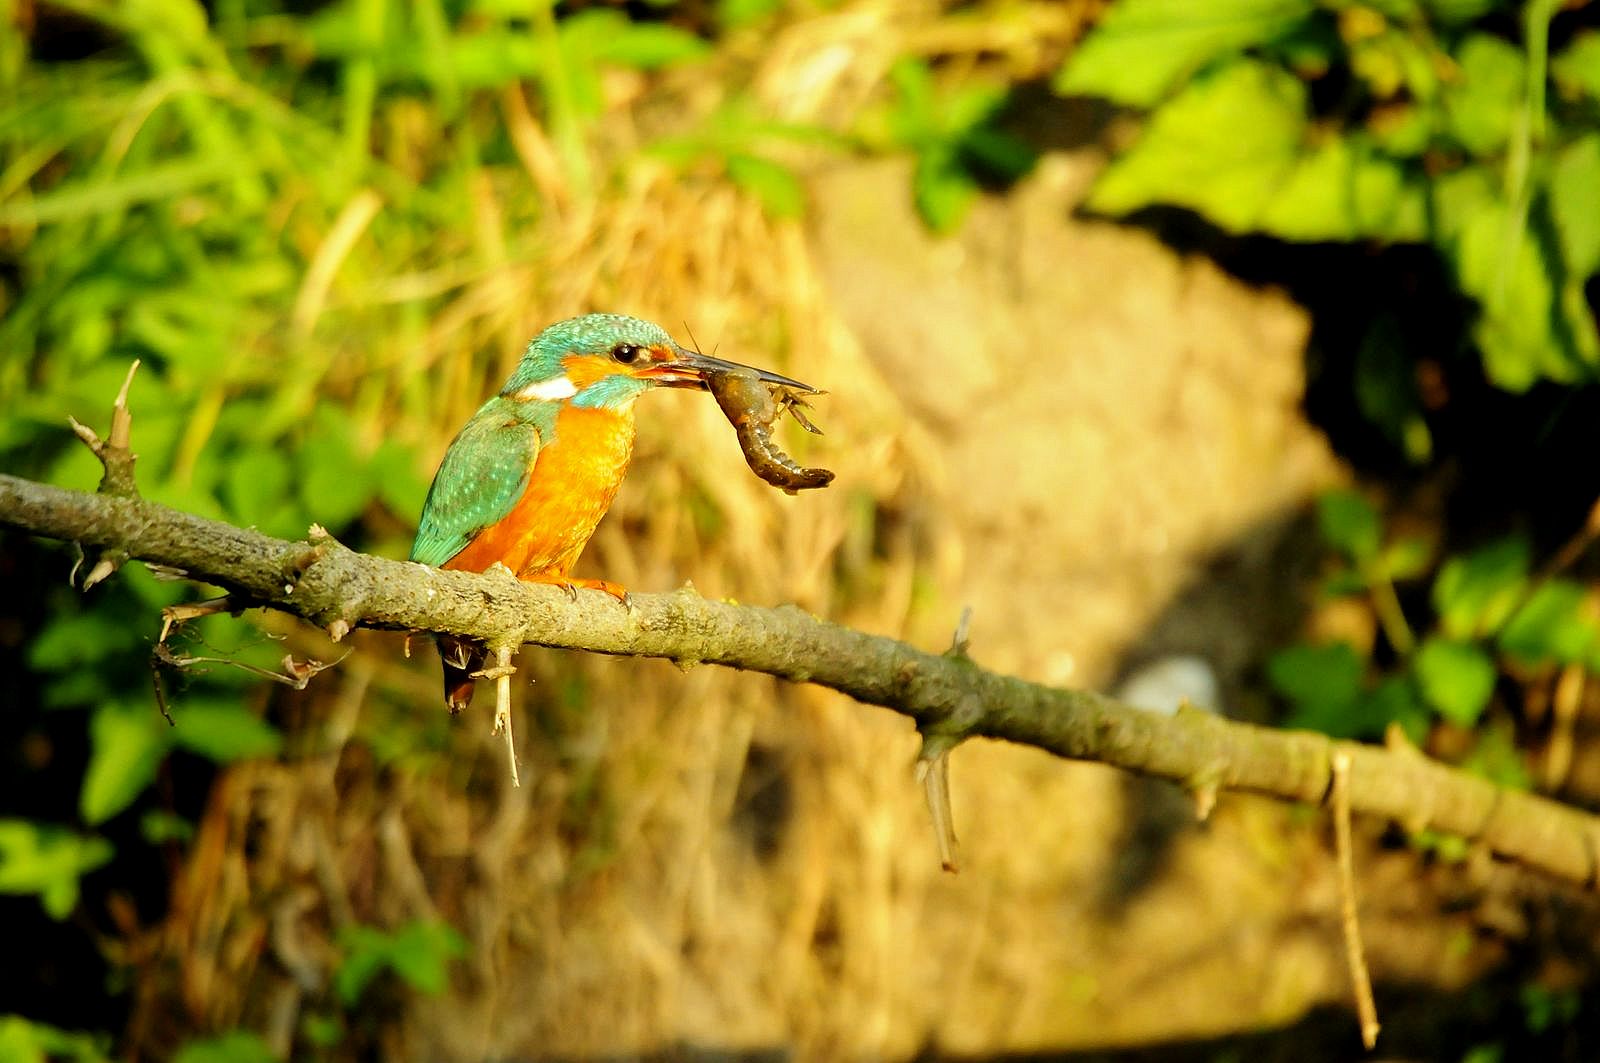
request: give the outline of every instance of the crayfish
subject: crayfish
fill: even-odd
[[[799,490],[826,487],[834,478],[834,473],[828,469],[802,467],[776,445],[772,438],[772,427],[784,413],[792,415],[805,431],[820,435],[821,431],[803,412],[809,405],[799,390],[780,384],[771,384],[761,380],[755,371],[740,367],[706,375],[706,386],[734,428],[747,464],[758,477],[792,495]]]

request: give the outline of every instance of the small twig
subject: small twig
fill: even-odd
[[[1573,566],[1600,534],[1600,499],[1597,499],[1587,514],[1585,522],[1569,539],[1541,570],[1536,582],[1541,583]]]
[[[1349,777],[1352,759],[1347,751],[1335,751],[1331,759],[1335,842],[1340,884],[1342,924],[1348,964],[1354,989],[1363,1045],[1370,1051],[1374,1046],[1380,1029],[1358,921],[1354,876],[1350,819]]]
[[[496,709],[492,734],[504,736],[512,785],[520,788],[520,782],[510,707],[510,681],[516,670],[511,663],[514,648],[502,646],[496,649],[496,666],[472,673],[473,678],[496,679]]]
[[[175,726],[175,721],[172,716],[168,706],[156,656],[153,653],[148,663],[150,670],[154,697],[159,711],[170,727]]]
[[[1583,694],[1585,682],[1585,670],[1580,664],[1569,664],[1558,676],[1552,698],[1552,717],[1551,734],[1546,753],[1544,776],[1545,790],[1552,791],[1559,789],[1566,779],[1571,766],[1574,748],[1574,729]]]
[[[330,663],[312,659],[301,661],[287,654],[281,663],[282,672],[223,657],[190,655],[174,653],[165,643],[158,643],[153,650],[153,657],[161,663],[176,668],[186,668],[201,664],[219,664],[240,669],[247,672],[288,686],[297,690],[303,690],[316,675],[323,671],[336,666],[349,656],[348,652]]]
[[[1386,638],[1395,651],[1403,656],[1407,655],[1415,648],[1416,638],[1405,615],[1392,580],[1386,573],[1378,573],[1371,587],[1374,610]]]

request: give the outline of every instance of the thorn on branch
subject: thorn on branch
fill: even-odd
[[[90,427],[69,416],[68,421],[77,437],[92,451],[103,467],[103,474],[97,490],[101,494],[133,498],[139,497],[133,471],[136,457],[129,448],[131,437],[131,414],[128,407],[128,394],[140,361],[136,359],[132,363],[114,400],[110,427],[107,438],[103,439]],[[113,574],[130,559],[126,549],[108,547],[98,553],[80,585],[82,591],[87,591]],[[69,576],[69,584],[73,582],[80,567],[87,558],[80,545],[79,559]]]
[[[123,551],[111,551],[101,556],[84,578],[81,589],[87,591],[113,574],[127,559],[128,555]]]
[[[1214,763],[1196,774],[1184,783],[1184,788],[1193,803],[1197,821],[1202,823],[1206,822],[1215,807],[1222,780],[1222,765]]]
[[[188,571],[182,568],[145,561],[145,567],[152,577],[159,581],[171,582],[184,581],[190,579],[190,575]]]
[[[133,378],[141,363],[136,359],[132,363],[114,400],[110,428],[107,437],[102,440],[93,429],[71,417],[67,418],[74,432],[89,448],[102,463],[104,473],[98,493],[134,497],[138,495],[133,476],[133,467],[136,457],[129,449],[131,438],[131,413],[128,406],[128,395]]]
[[[215,598],[169,606],[162,610],[163,623],[157,644],[164,644],[171,633],[184,624],[194,619],[226,612],[236,614],[243,611],[244,606],[229,595],[223,595]]]
[[[942,719],[918,724],[923,740],[916,766],[917,777],[924,789],[924,795],[933,827],[942,869],[953,873],[958,870],[958,842],[954,831],[949,784],[949,753],[969,736],[973,727],[982,715],[982,705],[969,695],[963,699]]]
[[[326,556],[330,548],[330,544],[337,545],[324,531],[319,539],[316,533],[323,530],[317,525],[312,525],[311,533],[312,545],[296,554],[283,569],[283,586],[285,595],[292,594],[309,569]]]
[[[510,708],[510,681],[516,670],[511,663],[514,648],[509,646],[495,648],[496,666],[471,673],[473,679],[496,679],[496,709],[492,734],[504,736],[512,786],[520,788],[520,782]]]
[[[946,652],[946,656],[957,658],[969,659],[970,633],[970,626],[973,610],[971,604],[963,607],[953,634],[950,648]]]
[[[949,784],[949,753],[954,746],[925,735],[921,752],[916,765],[916,775],[924,790],[924,794],[934,831],[942,870],[952,873],[958,872],[958,842],[954,829]]]

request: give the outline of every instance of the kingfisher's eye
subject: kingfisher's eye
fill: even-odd
[[[624,364],[630,364],[636,361],[642,353],[642,348],[633,344],[622,343],[612,349],[612,357],[618,362]]]

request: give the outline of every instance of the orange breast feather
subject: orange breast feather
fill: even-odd
[[[608,410],[566,406],[558,416],[554,441],[539,449],[527,488],[508,515],[484,530],[442,567],[470,571],[483,571],[498,561],[522,577],[566,577],[612,501],[631,457],[635,429],[631,412],[621,414]]]

